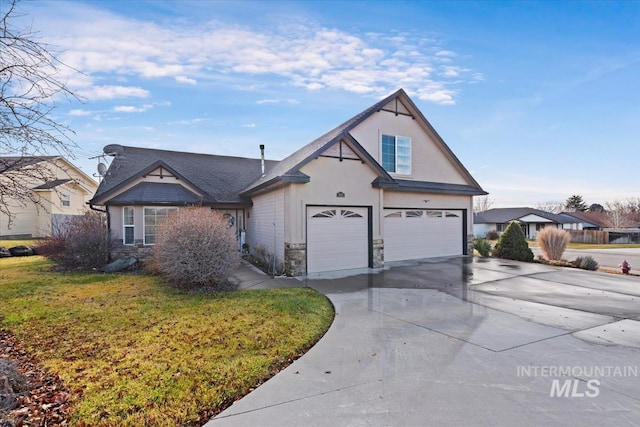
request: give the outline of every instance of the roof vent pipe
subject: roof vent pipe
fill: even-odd
[[[264,177],[265,171],[265,161],[264,152],[265,146],[264,144],[260,144],[261,158],[261,172]]]

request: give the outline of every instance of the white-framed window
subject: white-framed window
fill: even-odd
[[[409,137],[388,135],[383,134],[381,143],[382,165],[386,172],[406,175],[411,175],[411,140]]]
[[[60,194],[61,206],[64,207],[70,207],[71,203],[71,199],[69,194]]]
[[[161,222],[173,212],[177,211],[178,208],[174,207],[144,207],[144,245],[151,245],[155,244],[155,239],[157,227],[161,224]]]
[[[135,243],[134,213],[134,207],[123,207],[123,245],[132,245]]]

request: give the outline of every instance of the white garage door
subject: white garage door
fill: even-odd
[[[339,207],[308,207],[307,212],[307,271],[310,273],[368,267],[368,212],[366,208]]]
[[[392,261],[405,260],[444,256],[459,255],[463,254],[463,212],[456,210],[422,210],[400,209],[384,209],[384,255],[385,261]]]

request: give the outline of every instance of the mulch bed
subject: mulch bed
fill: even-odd
[[[6,331],[0,329],[0,427],[45,426],[67,426],[71,395],[58,376],[54,375],[39,365],[36,361],[14,337]]]

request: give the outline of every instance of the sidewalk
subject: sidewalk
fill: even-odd
[[[294,278],[282,276],[273,278],[254,266],[246,260],[242,260],[241,264],[236,273],[235,273],[229,278],[229,282],[239,287],[237,288],[243,290],[250,289],[269,289],[282,288],[305,287],[306,285]]]

